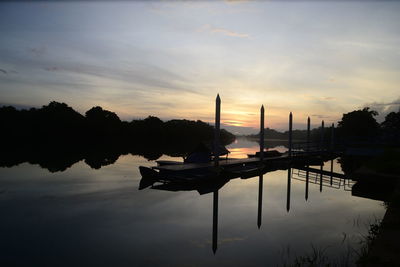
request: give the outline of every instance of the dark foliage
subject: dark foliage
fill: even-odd
[[[400,142],[400,110],[396,113],[397,112],[392,112],[388,114],[385,118],[385,120],[381,125],[383,138],[388,141],[399,144]]]
[[[199,143],[203,141],[212,141],[214,134],[214,127],[201,121],[179,120],[173,120],[165,122],[156,117],[150,116],[143,120],[134,120],[130,122],[122,121],[115,113],[96,106],[87,111],[84,116],[74,110],[66,104],[53,101],[40,109],[18,110],[10,106],[0,107],[0,119],[1,129],[0,134],[2,149],[0,157],[0,165],[9,167],[26,161],[39,165],[52,171],[62,171],[77,162],[83,160],[94,169],[106,165],[111,164],[117,160],[120,155],[129,153],[143,156],[150,160],[154,160],[165,154],[176,156],[183,156],[190,151]],[[234,135],[221,129],[221,140],[224,145],[230,143],[235,139]]]
[[[324,127],[324,130],[322,130],[322,127],[315,128],[310,130],[310,142],[319,143],[322,141],[328,145],[331,140],[332,131],[330,126],[328,127]],[[264,133],[265,139],[278,140],[288,140],[289,136],[289,131],[281,132],[274,130],[275,129],[266,128]],[[307,130],[292,130],[292,139],[298,142],[305,142],[307,139]],[[259,134],[255,135],[251,135],[247,137],[249,137],[258,140],[259,138]],[[336,135],[336,128],[334,133]]]
[[[361,110],[357,110],[344,114],[343,115],[341,121],[339,121],[338,126],[339,132],[342,138],[356,137],[376,137],[379,133],[380,126],[374,117],[379,114],[375,111],[371,110],[367,107]]]

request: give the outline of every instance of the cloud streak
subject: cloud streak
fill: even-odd
[[[385,118],[387,114],[389,114],[391,112],[399,112],[400,110],[400,96],[399,98],[393,101],[387,102],[375,102],[367,103],[362,107],[369,107],[369,108],[378,112],[378,114],[376,117],[377,121],[380,122],[384,121]]]
[[[215,27],[209,24],[205,24],[207,25],[203,25],[199,30],[201,32],[206,32],[220,34],[226,36],[241,38],[247,38],[251,37],[249,35],[244,33],[240,33],[230,30],[223,28]]]

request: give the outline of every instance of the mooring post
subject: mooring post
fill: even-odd
[[[219,164],[219,156],[220,136],[220,114],[221,100],[219,94],[217,94],[216,102],[215,121],[214,143],[214,162],[215,166],[218,166]]]
[[[289,117],[289,157],[293,156],[292,155],[292,118],[293,120],[292,112],[290,112]]]
[[[324,148],[324,122],[322,119],[321,132],[321,149],[323,152]]]
[[[260,112],[260,141],[260,161],[263,161],[264,155],[264,107],[262,104]]]
[[[308,117],[307,122],[307,148],[306,146],[307,153],[309,153],[310,143],[310,117]]]
[[[330,145],[331,151],[333,154],[334,148],[334,123],[332,123],[331,130],[331,141]]]

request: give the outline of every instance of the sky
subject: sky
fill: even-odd
[[[52,101],[64,102],[82,114],[95,105],[116,113],[121,119],[126,120],[156,116],[164,120],[173,119],[201,120],[212,123],[214,118],[216,94],[220,94],[222,102],[221,118],[223,127],[235,133],[257,133],[261,104],[265,107],[265,126],[283,131],[288,129],[288,112],[293,112],[295,128],[304,129],[308,115],[314,127],[325,121],[325,125],[336,124],[345,113],[368,106],[379,112],[378,121],[382,121],[388,112],[400,110],[400,2],[394,1],[148,1],[55,1],[35,1],[22,3],[0,2],[0,105],[12,105],[20,107],[40,107]]]

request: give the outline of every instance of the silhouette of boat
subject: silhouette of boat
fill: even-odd
[[[279,157],[283,155],[284,153],[279,152],[276,150],[265,150],[263,153],[263,157],[266,158],[275,157]],[[259,151],[254,154],[248,154],[249,159],[250,158],[255,157],[260,157],[260,153]]]

